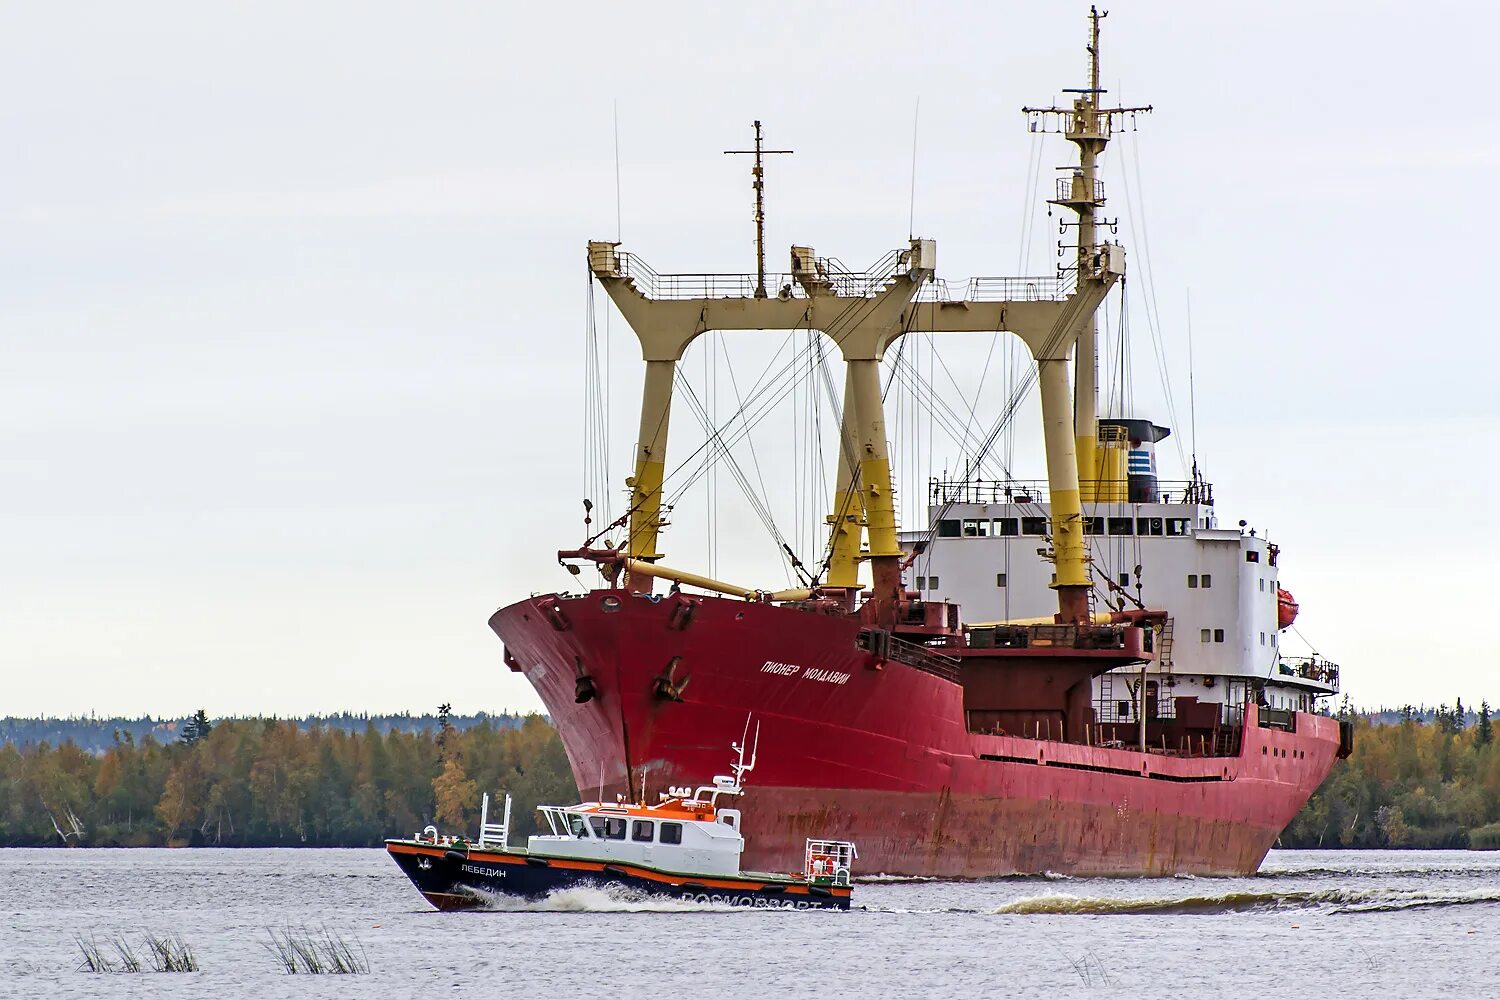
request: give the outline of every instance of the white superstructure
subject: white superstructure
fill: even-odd
[[[1203,482],[1157,482],[1152,444],[1168,431],[1142,420],[1102,421],[1100,427],[1121,426],[1129,433],[1129,488],[1110,501],[1084,501],[1082,518],[1095,587],[1092,606],[1095,614],[1141,608],[1165,610],[1169,617],[1156,635],[1156,659],[1145,670],[1144,708],[1148,721],[1175,718],[1179,697],[1236,708],[1251,700],[1271,709],[1312,711],[1318,698],[1338,692],[1338,666],[1314,656],[1286,656],[1281,650],[1279,548],[1244,525],[1221,527],[1215,512],[1211,486]],[[928,515],[936,530],[902,533],[904,550],[926,544],[904,572],[903,584],[925,600],[958,602],[968,624],[1050,618],[1055,612],[1051,509],[1044,482],[967,480],[931,482]],[[1140,668],[1125,668],[1095,678],[1093,698],[1097,723],[1137,723],[1141,711]]]

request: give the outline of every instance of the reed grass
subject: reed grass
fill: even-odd
[[[370,971],[367,954],[356,936],[351,944],[342,934],[324,927],[312,931],[308,927],[266,928],[270,939],[264,945],[275,957],[286,974],[364,974]]]
[[[200,970],[191,948],[178,934],[166,935],[147,934],[145,940],[148,954],[155,972],[195,972]]]
[[[86,937],[77,934],[75,940],[82,954],[79,970],[92,973],[142,973],[147,966],[125,935],[116,935],[102,944],[92,932]],[[154,972],[197,972],[200,968],[190,946],[177,934],[164,935],[147,932],[142,935],[146,959]]]
[[[116,971],[115,965],[104,952],[92,933],[86,938],[79,934],[74,937],[82,953],[82,960],[78,970],[93,973],[108,973]]]

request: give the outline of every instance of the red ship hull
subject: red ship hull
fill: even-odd
[[[547,594],[499,610],[489,624],[506,644],[506,662],[531,681],[559,729],[580,789],[617,793],[706,783],[726,767],[729,740],[738,738],[750,716],[760,727],[759,756],[744,805],[745,867],[765,871],[796,871],[808,836],[836,837],[857,843],[862,871],[908,875],[978,877],[1049,871],[1068,874],[1246,874],[1256,870],[1278,835],[1330,771],[1340,746],[1337,720],[1298,712],[1290,731],[1258,726],[1255,706],[1248,706],[1237,756],[1176,756],[969,731],[964,685],[905,663],[879,660],[855,645],[859,623],[847,617],[711,597],[684,602],[610,590],[569,597]]]

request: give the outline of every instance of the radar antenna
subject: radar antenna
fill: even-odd
[[[752,185],[755,196],[754,220],[756,229],[757,283],[754,297],[762,299],[767,298],[765,278],[764,223],[764,175],[763,156],[773,154],[792,154],[793,150],[767,150],[763,148],[762,122],[757,120],[753,122],[755,141],[755,148],[751,150],[732,150],[724,151],[726,155],[736,155],[747,154],[754,155],[755,161],[752,171]]]

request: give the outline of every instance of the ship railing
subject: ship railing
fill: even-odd
[[[852,864],[857,857],[857,851],[853,842],[816,839],[807,839],[803,874],[808,881],[844,886],[850,885]]]
[[[1055,201],[1060,202],[1075,201],[1074,194],[1075,175],[1070,174],[1056,177],[1055,187],[1056,193]],[[1102,204],[1105,200],[1105,191],[1103,181],[1096,178],[1093,183],[1093,190],[1090,195],[1085,185],[1085,200],[1091,200],[1097,204]]]
[[[751,298],[757,291],[757,276],[753,274],[659,274],[637,256],[626,252],[616,254],[618,275],[627,279],[645,297],[655,300],[710,298]],[[805,299],[806,294],[788,273],[766,274],[768,295]]]
[[[929,482],[929,503],[935,507],[950,503],[1009,504],[1035,504],[1049,502],[1048,483],[1044,480],[991,480],[976,478],[950,479],[933,477]],[[1198,481],[1158,480],[1159,504],[1213,505],[1212,484]],[[1102,491],[1107,486],[1116,486],[1115,481],[1085,480],[1079,484],[1086,488],[1091,485]]]
[[[819,278],[826,282],[830,291],[842,298],[865,298],[879,295],[896,277],[905,272],[910,249],[896,249],[888,252],[863,272],[850,271],[837,257],[817,257],[814,262]]]
[[[1066,300],[1076,289],[1076,273],[1070,272],[1045,276],[989,277],[971,277],[959,287],[941,279],[935,279],[922,289],[917,300],[942,303],[971,302],[1052,302]]]
[[[959,681],[961,660],[938,651],[931,647],[901,639],[882,629],[865,628],[856,635],[856,645],[882,659],[896,661],[955,683]]]
[[[1278,664],[1278,674],[1282,676],[1290,676],[1313,681],[1329,686],[1334,692],[1339,689],[1340,666],[1332,661],[1313,656],[1303,657],[1282,657]]]

